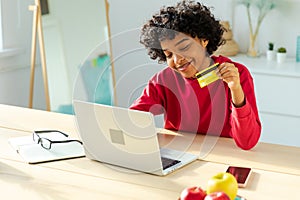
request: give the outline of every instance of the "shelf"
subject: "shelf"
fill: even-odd
[[[229,58],[233,61],[238,62],[245,65],[250,71],[251,73],[256,74],[262,74],[278,76],[286,76],[291,77],[300,78],[300,62],[296,62],[296,58],[287,58],[284,63],[277,63],[276,59],[271,61],[267,60],[266,56],[261,56],[256,58],[250,57],[244,54],[240,54],[231,57]]]

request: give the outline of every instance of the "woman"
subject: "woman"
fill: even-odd
[[[218,135],[224,137],[232,137],[237,145],[243,149],[248,150],[254,147],[257,143],[259,139],[261,131],[261,124],[259,119],[254,90],[253,80],[249,72],[246,67],[223,56],[212,56],[213,52],[224,42],[222,36],[224,29],[214,17],[208,8],[200,3],[192,1],[181,1],[174,6],[164,7],[156,14],[142,27],[140,41],[146,48],[150,57],[156,59],[160,62],[166,62],[168,67],[153,76],[144,90],[142,94],[129,108],[151,112],[154,114],[160,114],[164,113],[165,123],[165,128],[169,129],[203,134]],[[201,88],[195,74],[216,63],[220,63],[216,71],[220,79],[202,88]]]

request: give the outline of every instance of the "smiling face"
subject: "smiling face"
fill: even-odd
[[[182,33],[178,33],[174,39],[166,39],[160,42],[162,48],[166,57],[166,60],[169,67],[178,72],[185,78],[194,78],[196,73],[206,68],[210,65],[211,59],[207,54],[206,47],[209,41],[191,37]]]

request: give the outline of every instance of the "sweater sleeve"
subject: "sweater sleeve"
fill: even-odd
[[[254,89],[253,79],[251,75],[245,67],[240,73],[241,84],[245,95],[245,105],[241,107],[236,108],[231,101],[231,105],[232,110],[231,117],[231,137],[234,138],[236,145],[245,150],[248,150],[254,147],[257,143],[260,137],[261,131],[261,123],[258,114]]]
[[[140,97],[136,99],[130,107],[130,109],[132,109],[144,111],[153,113],[154,115],[158,115],[163,113],[164,110],[162,104],[161,93],[161,89],[158,84],[155,84],[152,79],[148,82],[148,84],[144,89]]]

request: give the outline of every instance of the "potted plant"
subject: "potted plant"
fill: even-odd
[[[282,47],[281,47],[277,49],[277,62],[280,63],[284,62],[286,58],[286,54],[287,52],[286,48]]]
[[[275,56],[274,45],[274,43],[270,42],[268,44],[268,49],[266,53],[267,60],[274,60]]]
[[[277,2],[273,0],[238,0],[236,4],[241,4],[245,6],[246,8],[247,18],[249,27],[250,37],[250,42],[247,54],[248,55],[252,57],[256,57],[259,56],[258,50],[257,47],[257,43],[256,41],[258,37],[259,30],[264,18],[265,18],[268,12],[272,10],[277,6]],[[256,12],[251,12],[252,8],[256,8]],[[254,19],[256,15],[257,17],[258,18]]]

